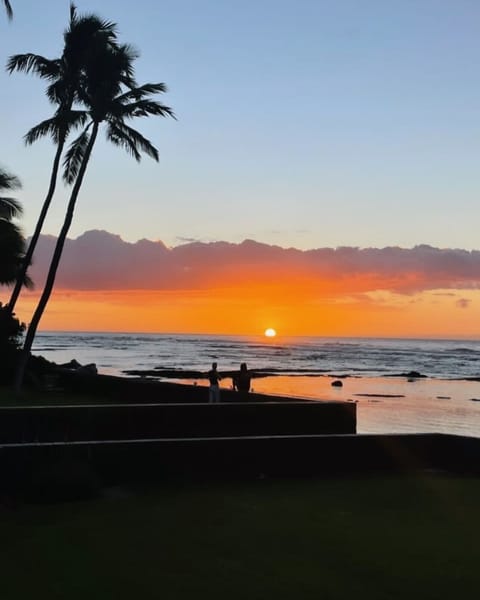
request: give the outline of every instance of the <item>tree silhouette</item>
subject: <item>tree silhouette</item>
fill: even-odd
[[[12,191],[21,187],[19,179],[15,176],[8,173],[0,168],[0,283],[2,285],[9,285],[16,281],[24,256],[25,246],[25,241],[19,227],[11,221],[22,214],[22,208],[19,202],[15,198],[3,196],[3,193]]]
[[[67,235],[72,221],[76,202],[101,124],[105,125],[107,140],[125,149],[139,162],[143,152],[158,162],[158,152],[151,142],[125,122],[137,117],[158,116],[175,116],[170,108],[151,98],[154,94],[166,92],[166,86],[162,83],[153,84],[149,83],[136,87],[125,86],[126,74],[130,82],[133,77],[133,61],[138,57],[130,46],[123,45],[119,47],[106,46],[98,47],[89,56],[86,62],[77,99],[82,103],[84,110],[78,110],[77,124],[84,121],[85,127],[79,136],[74,140],[66,154],[64,165],[64,179],[73,185],[63,225],[58,238],[42,295],[29,325],[15,382],[17,393],[21,388],[24,374],[37,328],[52,292],[58,267]]]
[[[28,266],[31,264],[35,249],[56,188],[60,163],[66,140],[72,128],[84,123],[84,114],[71,109],[78,98],[78,93],[84,67],[89,55],[103,46],[114,45],[116,38],[116,24],[103,20],[93,14],[78,16],[75,7],[72,3],[70,9],[70,23],[64,34],[64,49],[61,57],[57,59],[48,59],[42,56],[30,53],[11,56],[7,63],[7,70],[10,74],[16,71],[35,74],[49,82],[46,92],[48,98],[57,108],[53,117],[42,122],[31,129],[24,138],[27,145],[32,144],[43,136],[51,136],[56,146],[48,190],[24,259],[22,267],[8,303],[8,310],[13,313]]]

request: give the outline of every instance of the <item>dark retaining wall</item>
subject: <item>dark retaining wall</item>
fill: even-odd
[[[154,404],[67,406],[0,407],[0,443],[81,441],[88,440],[116,440],[158,438],[238,436],[298,434],[356,433],[356,403],[297,401],[293,402],[244,402],[209,404]]]
[[[410,434],[406,435],[359,435],[255,437],[102,442],[80,442],[64,444],[40,444],[0,445],[0,491],[30,491],[43,485],[43,493],[60,493],[67,483],[81,485],[94,478],[103,485],[121,484],[137,481],[160,481],[175,477],[201,477],[316,476],[389,472],[413,472],[426,469],[441,469],[456,473],[478,473],[480,462],[480,439],[438,434]]]

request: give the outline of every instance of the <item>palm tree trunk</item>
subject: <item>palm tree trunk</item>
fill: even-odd
[[[9,301],[7,305],[7,310],[12,314],[25,279],[28,268],[30,266],[35,249],[56,188],[59,166],[65,142],[65,135],[60,138],[64,141],[59,142],[53,164],[48,191],[42,207],[41,212],[24,258],[22,264],[21,270],[18,276]]]
[[[91,136],[87,147],[79,170],[78,175],[72,190],[65,217],[64,223],[57,241],[44,288],[38,304],[28,328],[27,333],[17,369],[15,380],[15,391],[18,395],[21,392],[25,371],[30,355],[31,349],[39,323],[51,295],[55,280],[58,267],[67,235],[72,221],[76,202],[83,180],[94,144],[98,133],[99,123],[95,122],[93,126]]]

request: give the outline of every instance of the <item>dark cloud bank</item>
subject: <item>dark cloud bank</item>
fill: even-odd
[[[220,242],[209,243],[191,242],[169,249],[161,242],[142,240],[135,243],[124,242],[118,235],[96,230],[87,232],[76,239],[67,239],[56,283],[57,288],[85,290],[123,290],[138,289],[161,290],[203,289],[252,283],[285,284],[290,280],[314,287],[322,281],[335,282],[343,292],[371,291],[380,289],[406,293],[435,289],[477,289],[480,283],[480,251],[469,251],[457,249],[440,249],[425,245],[407,249],[395,247],[361,249],[352,247],[322,248],[305,251],[292,248],[287,249],[247,240],[239,244]],[[31,273],[38,286],[43,281],[56,241],[53,236],[41,236]]]

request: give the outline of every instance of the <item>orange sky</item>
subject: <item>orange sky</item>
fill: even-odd
[[[268,327],[274,327],[280,335],[435,337],[480,337],[480,304],[477,291],[436,290],[404,295],[387,292],[376,292],[351,295],[331,291],[332,286],[325,283],[323,292],[292,285],[281,285],[265,287],[246,285],[242,287],[192,291],[157,291],[125,290],[93,291],[63,290],[54,292],[41,323],[41,330],[112,331],[242,334],[261,334]],[[17,306],[17,316],[28,322],[37,298],[37,294],[25,293]]]

